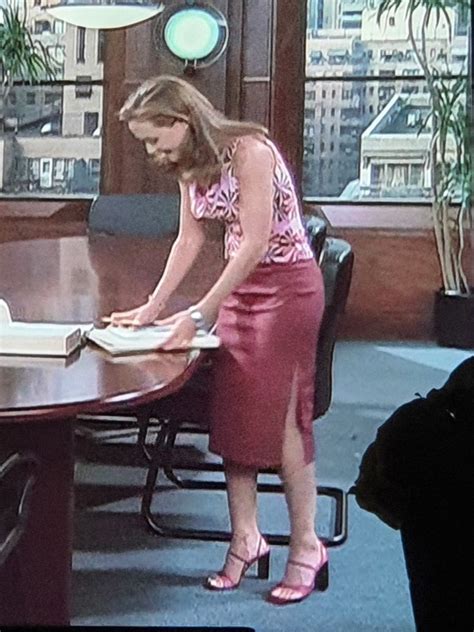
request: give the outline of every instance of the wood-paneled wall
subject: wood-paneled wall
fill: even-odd
[[[304,109],[304,55],[305,3],[300,0],[214,0],[213,4],[227,17],[230,31],[229,45],[224,55],[213,65],[187,78],[211,100],[215,106],[234,118],[259,122],[270,128],[275,141],[281,146],[299,182],[302,151],[302,118],[299,114]],[[126,193],[168,191],[176,189],[176,182],[159,174],[147,157],[143,147],[130,135],[126,126],[118,121],[117,114],[126,97],[145,79],[160,74],[183,75],[183,66],[173,59],[163,43],[154,38],[155,21],[150,21],[128,29],[109,33],[107,37],[105,60],[105,90],[104,135],[102,169],[102,193]],[[169,0],[166,7],[181,6],[181,0]]]
[[[355,257],[352,284],[346,311],[340,334],[344,338],[369,340],[404,339],[433,340],[433,314],[434,294],[441,284],[440,276],[433,235],[430,231],[396,231],[337,228],[329,232],[348,241],[352,246]]]
[[[330,235],[344,239],[350,243],[355,255],[352,283],[348,302],[340,333],[340,338],[366,340],[432,340],[434,336],[433,309],[435,292],[441,287],[441,274],[431,222],[431,210],[428,206],[384,207],[353,205],[342,206],[305,204],[305,215],[317,214],[328,222]],[[470,284],[474,287],[474,230],[467,230],[463,262]]]

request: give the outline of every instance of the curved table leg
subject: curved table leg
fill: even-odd
[[[32,418],[31,422],[11,423],[0,422],[0,442],[2,448],[13,452],[26,450],[33,452],[40,462],[36,483],[33,490],[30,515],[26,531],[15,550],[0,570],[0,625],[68,625],[70,620],[73,517],[73,482],[74,468],[72,420],[36,421]]]

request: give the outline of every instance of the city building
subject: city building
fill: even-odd
[[[27,21],[33,39],[40,42],[56,60],[58,65],[57,79],[75,83],[66,85],[15,87],[10,93],[5,109],[4,133],[0,139],[0,191],[11,194],[51,195],[90,194],[98,192],[100,169],[102,113],[102,85],[91,85],[91,81],[103,80],[103,66],[104,40],[102,32],[74,27],[52,18],[44,8],[44,0],[28,0]]]
[[[368,140],[364,134],[394,98],[412,95],[426,95],[428,86],[420,79],[422,72],[411,45],[404,10],[384,17],[379,25],[377,21],[377,4],[349,0],[337,3],[339,14],[335,17],[340,28],[308,30],[306,56],[307,72],[304,132],[304,191],[307,196],[353,198],[389,195],[385,188],[371,186],[363,167],[362,153],[365,139],[370,145],[374,140],[374,135]],[[432,21],[428,34],[429,61],[443,71],[447,62],[454,73],[466,70],[467,56],[467,23],[464,17],[450,9],[453,30],[451,43],[447,25],[442,19],[436,27],[436,21]],[[415,16],[415,35],[418,39],[423,12],[419,11]],[[420,195],[429,195],[427,187],[418,187]],[[416,139],[418,128],[405,130]],[[354,187],[353,183],[360,180],[360,186]],[[356,18],[360,14],[360,28]],[[397,151],[394,145],[394,160]]]

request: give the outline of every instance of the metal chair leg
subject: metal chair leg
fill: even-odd
[[[228,541],[232,538],[229,531],[185,529],[169,527],[162,523],[157,516],[152,513],[151,506],[155,487],[160,467],[167,478],[179,488],[211,491],[212,490],[226,491],[226,482],[214,481],[195,481],[181,478],[174,473],[174,467],[194,471],[217,472],[224,472],[222,464],[209,463],[205,464],[173,464],[173,451],[179,424],[170,422],[164,424],[156,440],[152,457],[149,467],[144,491],[142,499],[142,515],[150,529],[156,534],[161,536],[182,539],[192,539],[206,541]],[[346,541],[348,532],[347,493],[339,488],[323,486],[318,486],[318,494],[332,498],[335,502],[334,522],[333,533],[327,538],[322,538],[326,545],[330,547],[339,546]],[[264,534],[270,544],[281,545],[289,545],[289,536],[285,534]],[[258,483],[257,490],[264,493],[283,493],[282,484]],[[268,469],[259,473],[276,475],[275,471]]]
[[[144,456],[147,462],[150,463],[152,458],[150,451],[147,447],[146,442],[150,420],[150,416],[148,411],[145,411],[138,413],[136,418],[139,430],[138,433],[137,444]]]

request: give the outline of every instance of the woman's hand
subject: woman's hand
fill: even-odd
[[[157,348],[165,350],[171,350],[188,348],[196,333],[196,327],[194,322],[187,312],[185,310],[184,312],[180,312],[166,319],[154,322],[157,325],[172,325],[170,336]]]
[[[163,308],[163,305],[150,299],[147,303],[131,310],[120,312],[113,312],[107,320],[114,326],[124,326],[139,327],[152,324],[159,315]]]

